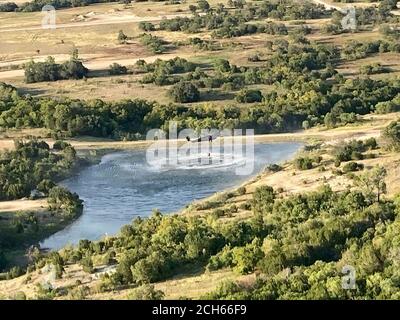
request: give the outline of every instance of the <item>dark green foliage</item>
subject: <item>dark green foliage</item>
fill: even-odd
[[[55,81],[65,79],[80,79],[86,76],[88,72],[87,68],[83,66],[82,62],[73,58],[61,64],[56,64],[54,58],[50,57],[44,62],[37,62],[31,61],[25,65],[25,82],[30,83],[48,81]]]
[[[140,39],[141,43],[151,50],[151,52],[156,54],[160,54],[166,51],[165,45],[165,41],[158,37],[153,35],[144,33],[140,37]]]
[[[251,286],[244,287],[234,283],[220,287],[216,291],[206,296],[218,299],[376,299],[398,299],[398,284],[395,280],[398,276],[397,261],[390,253],[399,249],[397,244],[399,223],[396,218],[397,202],[383,202],[371,205],[360,191],[335,193],[326,187],[320,191],[301,195],[296,195],[280,200],[276,200],[272,212],[267,216],[271,228],[268,237],[264,238],[262,247],[265,257],[260,259],[257,266],[268,277],[262,277]],[[344,290],[341,285],[343,275],[341,271],[344,265],[353,266],[356,270],[356,290]],[[236,248],[227,248],[211,259],[215,267],[225,267],[232,265],[232,255],[227,254]]]
[[[89,273],[93,273],[94,269],[93,268],[93,263],[91,257],[88,255],[80,260],[80,264],[85,272]]]
[[[121,44],[125,44],[127,42],[128,38],[128,36],[122,31],[124,30],[119,30],[118,36],[117,38],[119,43]]]
[[[263,98],[263,96],[260,90],[254,90],[242,89],[236,96],[236,101],[240,103],[248,103],[261,102]]]
[[[200,97],[200,93],[196,86],[189,82],[180,82],[176,84],[175,84],[169,92],[169,94],[173,99],[176,102],[184,103],[193,102],[199,101]]]
[[[141,83],[153,83],[159,85],[173,85],[179,82],[189,82],[197,88],[219,88],[229,91],[241,89],[248,85],[262,84],[277,85],[284,90],[272,90],[265,94],[261,102],[255,105],[236,108],[232,114],[232,106],[226,106],[214,111],[206,106],[199,106],[194,109],[182,106],[164,105],[138,100],[126,100],[109,103],[100,100],[84,101],[63,99],[33,98],[19,96],[16,90],[4,85],[0,85],[0,111],[0,126],[5,128],[44,127],[50,129],[55,138],[80,135],[90,135],[132,140],[141,138],[148,128],[165,127],[172,118],[179,122],[182,128],[189,127],[197,130],[205,127],[244,128],[254,128],[256,133],[280,132],[299,128],[307,120],[307,127],[318,125],[324,121],[328,127],[355,122],[359,116],[376,110],[381,110],[380,103],[387,102],[394,106],[400,105],[397,97],[400,92],[399,80],[375,80],[367,78],[349,79],[343,82],[331,65],[339,58],[339,49],[333,45],[319,44],[290,44],[283,40],[277,40],[272,44],[273,51],[269,59],[261,66],[242,67],[234,65],[226,60],[217,60],[212,71],[200,69],[200,66],[179,58],[147,64],[141,60],[136,65],[139,71],[146,72]],[[261,96],[257,93],[256,98],[250,101],[260,100]],[[188,98],[197,98],[197,93]]]
[[[305,170],[312,169],[313,165],[313,162],[311,158],[307,157],[299,157],[295,159],[294,162],[295,167],[300,170]]]
[[[139,25],[139,29],[147,32],[155,31],[155,27],[154,24],[153,24],[149,22],[140,22]]]
[[[363,152],[371,149],[375,149],[377,145],[375,139],[369,139],[364,142],[360,140],[353,140],[347,143],[345,143],[335,148],[333,154],[335,161],[341,161],[339,162],[354,160],[362,160],[364,157]]]
[[[197,2],[197,6],[200,10],[205,12],[209,10],[210,8],[210,4],[205,0],[198,0]]]
[[[41,192],[43,192],[43,194],[47,196],[49,192],[52,188],[56,186],[56,185],[52,180],[48,179],[43,179],[37,186],[37,190]]]
[[[363,74],[369,75],[383,73],[390,71],[379,63],[374,63],[372,64],[363,65],[360,69],[360,73]]]
[[[396,121],[392,121],[383,131],[383,137],[387,144],[390,149],[396,150],[400,150],[400,122]]]
[[[164,60],[158,59],[152,63],[147,63],[143,60],[138,60],[136,63],[137,68],[142,72],[149,73],[141,79],[141,83],[153,83],[160,86],[173,84],[180,81],[174,74],[178,74],[190,72],[195,71],[196,65],[193,63],[181,58],[177,57],[170,60]]]
[[[343,172],[345,173],[352,172],[356,171],[363,170],[364,166],[364,165],[359,163],[353,162],[347,162],[343,167]]]
[[[347,60],[351,60],[364,58],[371,55],[378,53],[392,52],[396,52],[396,53],[400,52],[400,45],[396,42],[381,40],[373,40],[375,41],[364,42],[352,41],[347,43],[341,52],[342,57]]]
[[[158,27],[162,30],[175,31],[182,31],[190,33],[198,32],[203,29],[208,30],[214,30],[213,35],[219,37],[232,37],[259,32],[263,32],[271,34],[287,34],[287,30],[285,24],[270,22],[264,25],[260,24],[249,24],[248,22],[252,20],[263,20],[270,18],[280,20],[307,19],[317,19],[330,15],[324,10],[323,6],[310,3],[299,3],[291,1],[286,1],[285,5],[281,5],[277,2],[273,1],[264,1],[260,3],[250,4],[246,4],[242,1],[234,1],[231,5],[235,7],[235,10],[228,10],[224,7],[220,7],[216,10],[210,10],[206,1],[200,0],[197,6],[190,7],[193,13],[197,8],[207,13],[203,15],[194,14],[193,17],[179,17],[171,19],[163,19]]]
[[[271,164],[267,166],[267,170],[273,172],[277,172],[282,170],[282,167],[280,165],[276,164]]]
[[[253,202],[252,206],[255,213],[265,213],[269,211],[272,207],[273,203],[274,203],[275,195],[273,188],[269,186],[261,186],[263,187],[258,187],[255,191],[253,195]]]
[[[79,199],[79,197],[76,193],[72,193],[66,189],[62,187],[57,186],[52,188],[49,192],[48,197],[48,201],[50,210],[58,212],[62,212],[68,217],[74,217],[78,213],[82,212],[83,206],[83,201]]]
[[[0,12],[10,12],[17,11],[15,10],[19,7],[13,2],[4,2],[6,3],[1,3],[0,6]]]
[[[150,285],[146,284],[139,287],[135,289],[128,295],[128,299],[133,300],[162,300],[164,296],[164,293],[160,290],[156,290],[154,286],[155,285]]]
[[[53,145],[53,149],[56,150],[63,150],[67,148],[67,147],[71,147],[71,146],[68,142],[60,140],[56,140]]]
[[[0,154],[0,200],[12,200],[28,196],[33,189],[39,188],[46,192],[46,184],[48,187],[51,182],[43,182],[43,180],[57,180],[66,176],[74,166],[76,161],[75,155],[75,151],[72,147],[68,147],[58,154],[50,153],[49,146],[43,141],[32,140],[24,143],[17,141],[15,151],[4,152]]]
[[[109,74],[112,75],[121,75],[129,73],[127,67],[118,64],[118,63],[114,63],[110,65],[109,70]]]
[[[75,7],[85,6],[96,3],[109,2],[117,2],[120,0],[34,0],[29,2],[24,3],[18,7],[18,11],[29,12],[41,11],[45,5],[50,5],[57,9]]]

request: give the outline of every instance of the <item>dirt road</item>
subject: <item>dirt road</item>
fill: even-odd
[[[164,19],[172,19],[178,17],[184,17],[191,16],[191,14],[177,14],[161,16],[150,16],[140,17],[133,14],[129,14],[125,13],[123,14],[119,13],[117,14],[102,14],[96,15],[94,19],[86,21],[80,21],[60,24],[56,24],[56,29],[87,27],[91,26],[102,25],[120,24],[127,23],[135,23],[149,21],[158,21]],[[43,30],[42,24],[33,25],[33,26],[17,28],[0,28],[0,33],[11,32],[24,31],[28,31]]]
[[[134,65],[139,59],[144,60],[149,63],[154,62],[156,59],[167,60],[175,58],[178,55],[174,53],[169,53],[165,54],[159,55],[154,55],[146,57],[140,58],[128,58],[108,57],[100,58],[95,55],[88,55],[86,56],[82,55],[82,59],[83,63],[90,71],[103,70],[108,69],[111,64],[115,62],[125,66]],[[24,69],[17,69],[13,70],[4,71],[0,72],[0,79],[10,79],[24,76]],[[71,57],[68,55],[56,55],[55,58],[58,63],[64,62]],[[21,65],[29,61],[29,59],[25,59],[23,60],[13,61],[11,65]],[[48,57],[41,57],[33,60],[37,62],[43,61]],[[186,58],[190,55],[186,54],[179,54],[179,57]]]

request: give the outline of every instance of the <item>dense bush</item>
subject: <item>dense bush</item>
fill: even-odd
[[[17,11],[15,10],[19,7],[13,2],[4,2],[6,3],[1,3],[0,6],[0,12],[10,12]]]
[[[50,152],[49,147],[44,141],[38,141],[34,140],[23,143],[19,141],[16,142],[14,151],[7,151],[0,154],[0,200],[11,200],[29,196],[31,191],[37,188],[41,184],[44,179],[55,180],[61,179],[67,175],[77,162],[75,150],[71,147],[66,147],[62,152],[57,154]]]
[[[166,51],[165,42],[164,40],[163,40],[159,37],[144,33],[140,37],[140,39],[141,43],[151,50],[151,52],[156,54],[160,54]]]
[[[189,82],[180,82],[176,84],[175,84],[169,92],[170,96],[172,97],[175,102],[179,102],[183,103],[194,102],[199,101],[200,97],[200,93],[196,86]]]
[[[155,31],[155,27],[154,24],[153,24],[149,22],[140,22],[139,25],[139,29],[147,32]]]
[[[295,159],[294,162],[295,167],[300,170],[305,170],[312,169],[313,165],[313,161],[311,158],[307,157],[299,157]]]
[[[110,65],[109,70],[109,74],[112,75],[121,75],[129,73],[127,67],[121,65],[117,63],[114,63]]]
[[[154,285],[145,284],[135,289],[130,293],[128,295],[128,299],[131,300],[162,300],[164,296],[164,293],[160,290],[155,289]]]
[[[57,186],[50,189],[48,196],[48,201],[50,210],[58,212],[62,212],[64,214],[68,217],[73,217],[78,214],[82,212],[83,206],[83,201],[79,199],[79,197],[76,193],[72,193],[65,188]]]
[[[71,147],[71,143],[70,145],[68,142],[60,140],[56,140],[53,145],[53,149],[56,150],[63,150],[68,147]]]
[[[80,79],[86,76],[88,72],[87,68],[83,66],[82,62],[73,58],[61,64],[56,64],[53,57],[48,57],[45,62],[36,62],[32,61],[25,64],[25,82],[30,83],[48,81],[54,81],[66,79]]]
[[[363,65],[360,69],[360,73],[368,75],[375,74],[383,73],[388,71],[388,69],[384,67],[379,63],[372,63],[374,64]]]
[[[120,0],[33,0],[33,1],[22,3],[18,8],[19,11],[30,12],[41,11],[45,5],[50,5],[57,9],[85,6],[96,3],[107,2],[117,2]]]
[[[356,171],[363,170],[364,166],[363,164],[354,162],[347,162],[343,167],[343,172],[345,173],[352,172]]]
[[[395,150],[400,150],[400,122],[396,121],[392,121],[383,131],[383,137],[389,148]]]
[[[391,52],[400,53],[400,44],[395,41],[387,41],[378,39],[380,40],[369,41],[363,42],[353,41],[346,43],[341,52],[342,57],[347,60],[351,60],[364,58],[373,54],[380,53]]]
[[[364,158],[363,152],[377,148],[377,143],[375,138],[371,138],[364,141],[358,140],[353,140],[349,142],[336,147],[333,152],[333,157],[334,155],[335,160],[340,161],[360,160]]]
[[[248,103],[261,102],[263,98],[263,96],[260,90],[256,90],[242,89],[236,96],[236,101],[240,103]]]

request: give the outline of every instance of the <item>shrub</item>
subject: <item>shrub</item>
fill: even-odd
[[[156,290],[154,286],[155,285],[145,284],[135,289],[130,293],[128,294],[127,298],[130,300],[162,300],[164,297],[164,292],[160,290]]]
[[[246,187],[242,186],[243,187],[239,187],[237,190],[237,195],[240,195],[238,196],[246,194]]]
[[[63,150],[67,147],[69,147],[72,145],[68,143],[68,142],[60,140],[56,140],[53,145],[53,149],[56,150]]]
[[[263,253],[260,247],[260,243],[259,239],[255,238],[252,242],[243,247],[236,247],[232,250],[233,256],[232,262],[234,265],[234,270],[240,274],[247,274],[253,272],[255,267],[260,259],[263,257]]]
[[[17,10],[18,8],[18,6],[13,2],[7,2],[5,3],[1,3],[0,6],[0,12],[12,12]]]
[[[54,57],[48,57],[45,62],[37,62],[31,61],[25,64],[24,68],[25,74],[25,80],[27,83],[31,83],[47,81],[54,81],[66,79],[81,79],[85,77],[88,72],[88,68],[84,67],[81,61],[77,60],[77,56],[73,56],[70,60],[60,64],[55,63]]]
[[[295,167],[300,170],[307,170],[312,168],[313,167],[311,158],[306,157],[298,157],[300,158],[296,158],[294,162]]]
[[[271,209],[273,204],[275,200],[275,194],[273,188],[269,186],[262,186],[257,188],[253,194],[253,208],[255,213],[263,213],[267,212]]]
[[[153,24],[149,22],[140,22],[139,25],[139,29],[147,32],[155,31],[155,27],[154,24]]]
[[[378,145],[376,139],[372,137],[364,141],[364,146],[367,148],[372,150],[377,148]]]
[[[109,70],[109,74],[112,75],[118,75],[127,74],[128,72],[128,71],[127,67],[121,65],[117,63],[114,63],[110,65]]]
[[[198,89],[195,85],[190,82],[180,82],[176,84],[175,84],[169,92],[169,94],[173,99],[175,102],[186,103],[199,101],[200,97],[200,94]]]
[[[166,50],[165,45],[164,47],[165,42],[160,38],[156,36],[150,35],[152,34],[148,34],[144,33],[146,34],[141,35],[141,43],[149,48],[153,53],[158,54],[165,52]]]
[[[369,75],[382,73],[387,72],[387,69],[384,67],[379,63],[372,63],[374,64],[363,65],[360,69],[360,73],[363,74]]]
[[[218,209],[214,209],[211,214],[213,218],[214,217],[216,219],[220,218],[220,217],[224,216],[225,212],[223,209],[217,208]]]
[[[119,29],[118,37],[118,39],[117,37],[119,43],[121,44],[125,44],[128,38],[121,29],[120,31]]]
[[[267,166],[267,170],[271,172],[277,172],[282,170],[283,169],[280,165],[276,164],[271,164]]]
[[[256,90],[242,89],[236,96],[236,101],[240,103],[248,103],[261,102],[263,98],[263,96],[260,90]]]
[[[247,202],[244,202],[239,205],[239,209],[244,210],[251,210],[251,203],[250,203],[246,201]]]
[[[395,150],[400,150],[400,122],[396,121],[392,121],[383,131],[382,135],[389,148]]]
[[[354,162],[347,162],[343,167],[343,172],[345,173],[352,172],[356,171],[363,170],[364,166],[365,165]]]
[[[89,273],[93,273],[94,269],[93,266],[93,262],[91,256],[87,256],[83,258],[82,258],[80,262],[80,264],[85,272]]]

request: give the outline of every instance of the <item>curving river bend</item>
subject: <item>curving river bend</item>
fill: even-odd
[[[159,170],[146,163],[146,150],[133,150],[117,152],[104,156],[99,164],[91,166],[81,171],[78,175],[66,180],[62,184],[80,196],[84,201],[84,207],[83,214],[72,224],[42,242],[40,247],[54,249],[58,249],[68,244],[75,244],[81,239],[97,240],[106,234],[111,235],[116,234],[122,226],[129,223],[137,216],[147,216],[156,208],[165,213],[175,212],[194,200],[201,199],[223,190],[231,188],[258,174],[267,164],[282,162],[292,157],[302,145],[301,143],[285,142],[283,143],[262,143],[254,145],[254,171],[245,175],[235,175],[234,164],[225,166],[205,166],[177,168],[172,168],[168,170]]]

